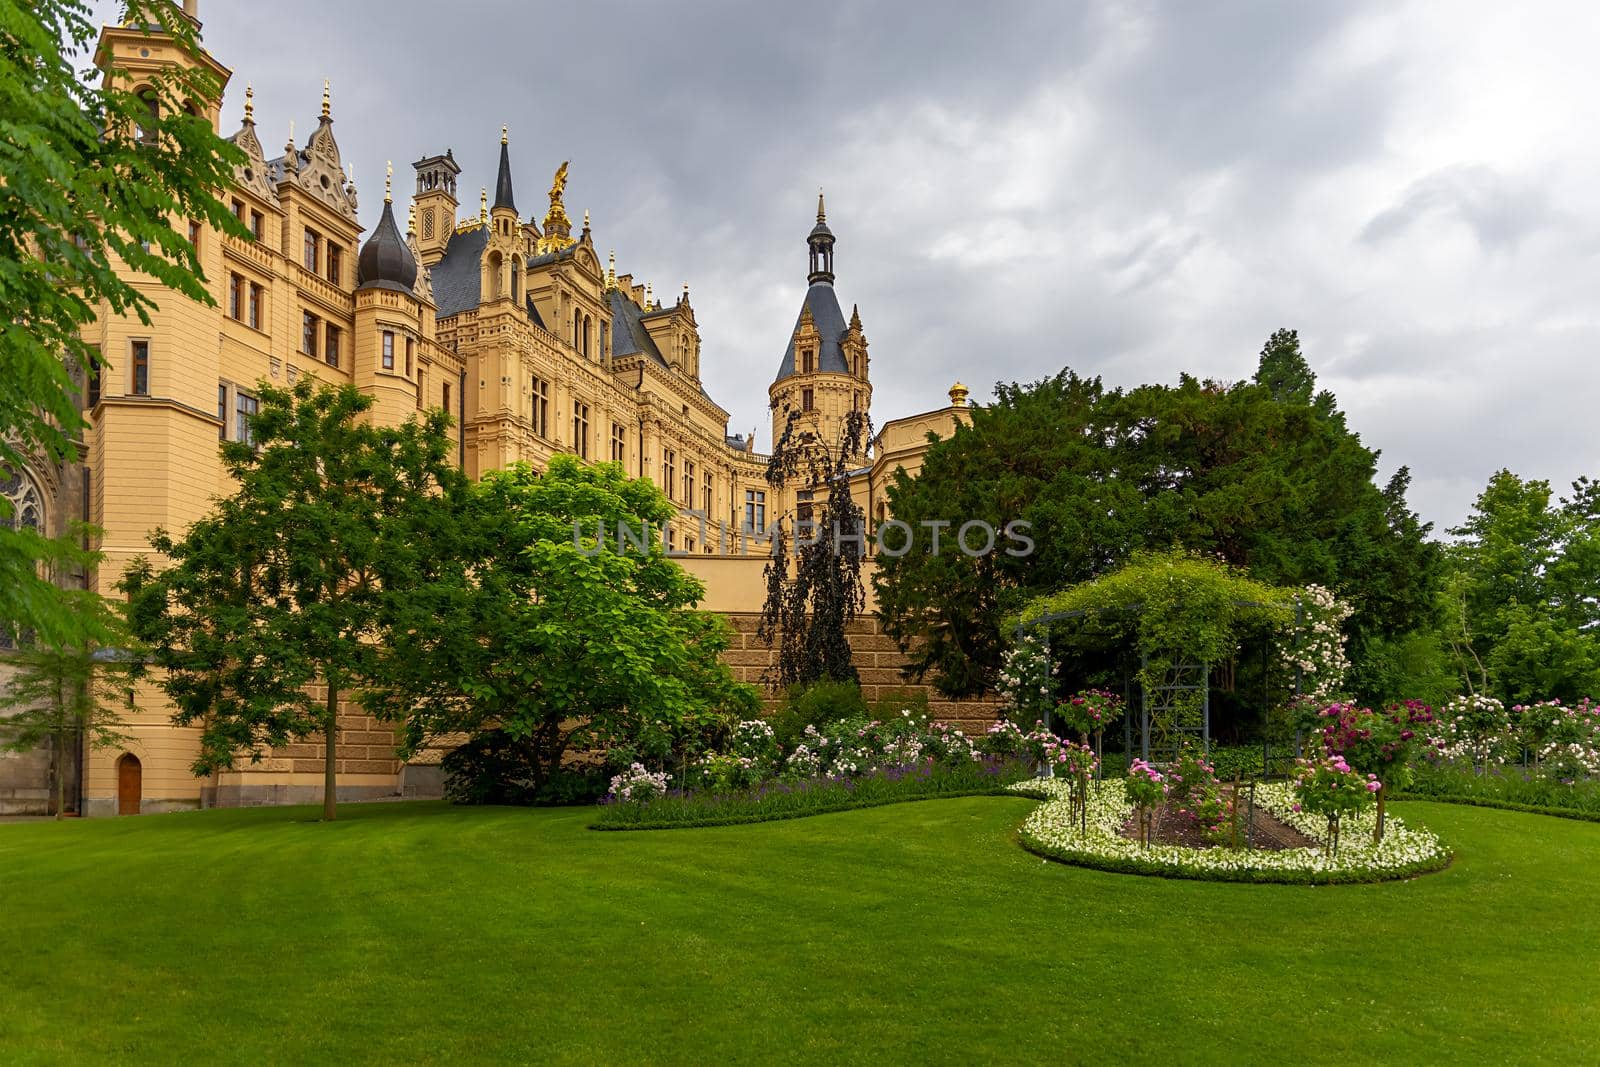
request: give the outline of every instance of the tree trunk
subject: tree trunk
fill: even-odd
[[[325,761],[323,821],[334,821],[336,817],[336,774],[338,690],[330,681],[327,694],[325,737]]]
[[[56,791],[55,819],[61,821],[64,817],[65,777],[65,764],[66,736],[64,732],[59,732],[54,736],[53,751]]]

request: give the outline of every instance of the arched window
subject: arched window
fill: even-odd
[[[42,531],[46,530],[43,496],[34,480],[24,471],[12,471],[0,466],[0,505],[0,522],[12,529],[27,529]]]
[[[137,91],[137,95],[149,120],[137,122],[135,131],[136,139],[143,143],[154,143],[157,137],[157,121],[159,117],[159,105],[157,97],[153,89],[147,87]]]
[[[511,275],[511,299],[515,303],[520,301],[520,287],[521,281],[520,262],[513,257]]]
[[[497,252],[493,252],[489,257],[488,261],[490,274],[492,278],[491,289],[492,298],[498,299],[504,296],[503,261],[501,255]]]
[[[581,341],[580,347],[582,354],[586,357],[590,356],[591,350],[592,318],[585,314],[582,318]]]

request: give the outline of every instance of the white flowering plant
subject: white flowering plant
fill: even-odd
[[[1020,636],[1004,654],[1004,662],[998,677],[998,691],[1004,699],[1007,717],[1023,721],[1042,719],[1051,705],[1052,678],[1050,661],[1043,637],[1035,630]]]
[[[1354,610],[1325,587],[1313,583],[1300,590],[1296,598],[1297,610],[1295,622],[1285,628],[1277,645],[1277,666],[1289,683],[1298,683],[1296,696],[1284,709],[1297,727],[1304,714],[1333,702],[1342,692],[1349,665],[1342,626]]]
[[[625,771],[610,779],[610,790],[606,802],[641,804],[665,796],[668,786],[668,776],[663,772],[651,772],[642,764],[635,762]]]
[[[1495,698],[1480,694],[1456,696],[1437,714],[1429,739],[1429,744],[1436,758],[1448,762],[1467,761],[1480,775],[1493,766],[1504,764],[1515,756],[1519,747],[1512,730],[1510,717],[1503,703]]]

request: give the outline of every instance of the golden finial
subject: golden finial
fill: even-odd
[[[686,280],[683,285],[681,303],[685,305],[689,304],[689,286]]]
[[[825,222],[825,214],[824,197],[822,189],[819,186],[819,191],[817,217],[817,222],[821,223]]]
[[[645,307],[647,310],[652,308],[653,304],[653,288],[651,284],[647,282],[645,294]]]
[[[615,290],[617,287],[617,281],[615,269],[615,255],[613,249],[608,254],[608,266],[605,285],[607,291]]]
[[[508,144],[508,126],[505,124],[502,125],[501,140],[502,145]]]
[[[253,115],[253,86],[247,82],[245,93],[244,122],[253,124],[254,120]]]
[[[384,199],[385,203],[392,203],[392,176],[393,174],[392,161],[386,161],[385,195]]]
[[[409,239],[414,237],[416,232],[415,222],[416,214],[416,206],[413,201],[408,208],[408,219],[406,232]]]
[[[321,118],[327,120],[331,118],[330,95],[330,82],[325,77],[323,89],[321,107]]]
[[[585,209],[583,216],[583,230],[587,232],[590,228],[590,214],[588,209]]]
[[[480,187],[480,213],[479,217],[480,223],[487,221],[488,213],[486,187]]]
[[[952,386],[949,390],[949,396],[952,406],[959,407],[967,405],[967,400],[969,393],[968,388],[958,380]]]

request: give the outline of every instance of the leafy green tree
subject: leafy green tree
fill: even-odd
[[[37,0],[0,5],[0,323],[0,469],[17,467],[28,453],[56,463],[74,458],[85,422],[81,409],[82,376],[97,371],[103,359],[81,333],[98,315],[126,315],[149,325],[158,289],[211,304],[183,220],[194,219],[244,238],[249,233],[215,194],[229,184],[243,155],[216,134],[207,119],[184,110],[187,101],[216,99],[221,89],[203,68],[174,65],[140,78],[150,97],[135,96],[127,81],[78,74],[73,63],[84,59],[96,35],[88,5],[77,0]],[[87,632],[94,619],[74,612],[40,574],[37,565],[70,558],[78,530],[53,543],[31,532],[13,529],[0,513],[0,622],[38,631],[44,643],[60,647],[107,639],[108,634]],[[196,25],[166,0],[133,0],[125,5],[128,22],[149,26],[185,55],[199,55]]]
[[[1148,385],[1122,394],[1067,371],[1043,383],[998,388],[995,405],[974,411],[971,425],[932,445],[916,480],[900,476],[887,492],[895,516],[912,522],[982,518],[1001,524],[1018,517],[1031,523],[1036,550],[1024,558],[911,552],[896,560],[879,553],[878,595],[885,626],[907,651],[915,672],[933,671],[935,686],[954,696],[993,687],[1000,660],[999,617],[1029,598],[1107,574],[1138,548],[1181,547],[1218,558],[1276,586],[1328,586],[1355,609],[1347,625],[1357,681],[1363,677],[1362,651],[1374,640],[1390,640],[1433,622],[1441,564],[1427,527],[1404,502],[1410,474],[1402,468],[1382,489],[1375,480],[1377,455],[1349,430],[1330,393],[1310,394],[1315,385],[1292,333],[1280,330],[1264,348],[1258,381],[1228,385],[1182,376],[1176,386]],[[1065,669],[1093,682],[1096,656]]]
[[[119,747],[128,740],[122,732],[121,710],[129,696],[133,654],[119,604],[83,590],[67,590],[68,601],[78,612],[94,616],[85,627],[119,640],[112,646],[32,644],[6,660],[15,672],[0,697],[0,711],[11,712],[0,719],[0,749],[17,752],[31,751],[48,741],[52,744],[56,818],[65,814],[65,760],[74,740],[81,737],[93,748]]]
[[[693,609],[704,588],[665,554],[656,536],[674,513],[671,504],[649,480],[628,478],[617,463],[586,464],[558,454],[542,476],[524,463],[491,473],[471,489],[459,520],[419,534],[417,541],[446,564],[413,590],[384,599],[384,633],[375,685],[364,698],[376,715],[405,720],[409,751],[450,735],[466,734],[471,752],[492,755],[496,773],[517,775],[513,783],[466,783],[461,793],[492,797],[535,796],[569,755],[596,755],[663,766],[682,761],[700,738],[725,727],[733,716],[753,716],[758,706],[754,689],[736,683],[719,657],[729,641],[724,621]]]
[[[891,551],[878,550],[875,586],[886,632],[901,644],[915,678],[932,674],[933,683],[948,695],[965,695],[992,688],[1001,669],[1005,645],[998,620],[1036,595],[1093,578],[1118,563],[1143,541],[1144,494],[1135,482],[1118,477],[1115,446],[1122,432],[1107,409],[1108,396],[1098,379],[1085,379],[1066,369],[1054,377],[1026,386],[999,384],[993,404],[971,409],[971,424],[959,424],[947,440],[935,436],[916,479],[898,471],[886,491],[891,514],[911,527],[915,539],[902,553],[897,531],[882,534]],[[977,558],[951,549],[957,526],[979,520],[1000,531],[1015,520],[1032,544],[1005,538],[992,553]],[[940,551],[935,553],[929,524],[945,523]]]
[[[1279,329],[1271,335],[1260,353],[1258,369],[1253,382],[1268,389],[1275,400],[1307,404],[1313,400],[1316,378],[1300,349],[1297,330]]]
[[[820,493],[822,500],[801,506],[797,515],[792,566],[789,556],[789,536],[780,523],[764,573],[767,588],[757,636],[778,651],[767,681],[777,688],[820,681],[858,681],[846,630],[866,604],[861,568],[865,555],[865,515],[852,497],[849,474],[852,461],[864,455],[872,431],[866,413],[852,410],[844,418],[836,440],[823,440],[798,408],[785,408],[785,425],[774,443],[765,481],[777,491],[790,486],[810,500]]]
[[[325,740],[324,819],[335,818],[338,704],[371,679],[380,643],[383,598],[398,598],[419,581],[419,568],[439,566],[423,534],[446,525],[463,481],[454,467],[448,416],[436,409],[421,421],[394,428],[373,426],[366,417],[373,400],[352,386],[327,386],[306,378],[289,391],[260,384],[260,409],[251,426],[254,443],[223,443],[223,464],[238,488],[179,538],[158,530],[151,542],[172,564],[158,572],[147,559],[134,562],[123,580],[135,634],[151,648],[150,661],[164,672],[158,682],[175,704],[174,722],[201,727],[201,752],[192,769],[198,776],[263,758],[264,750],[319,733]]]

